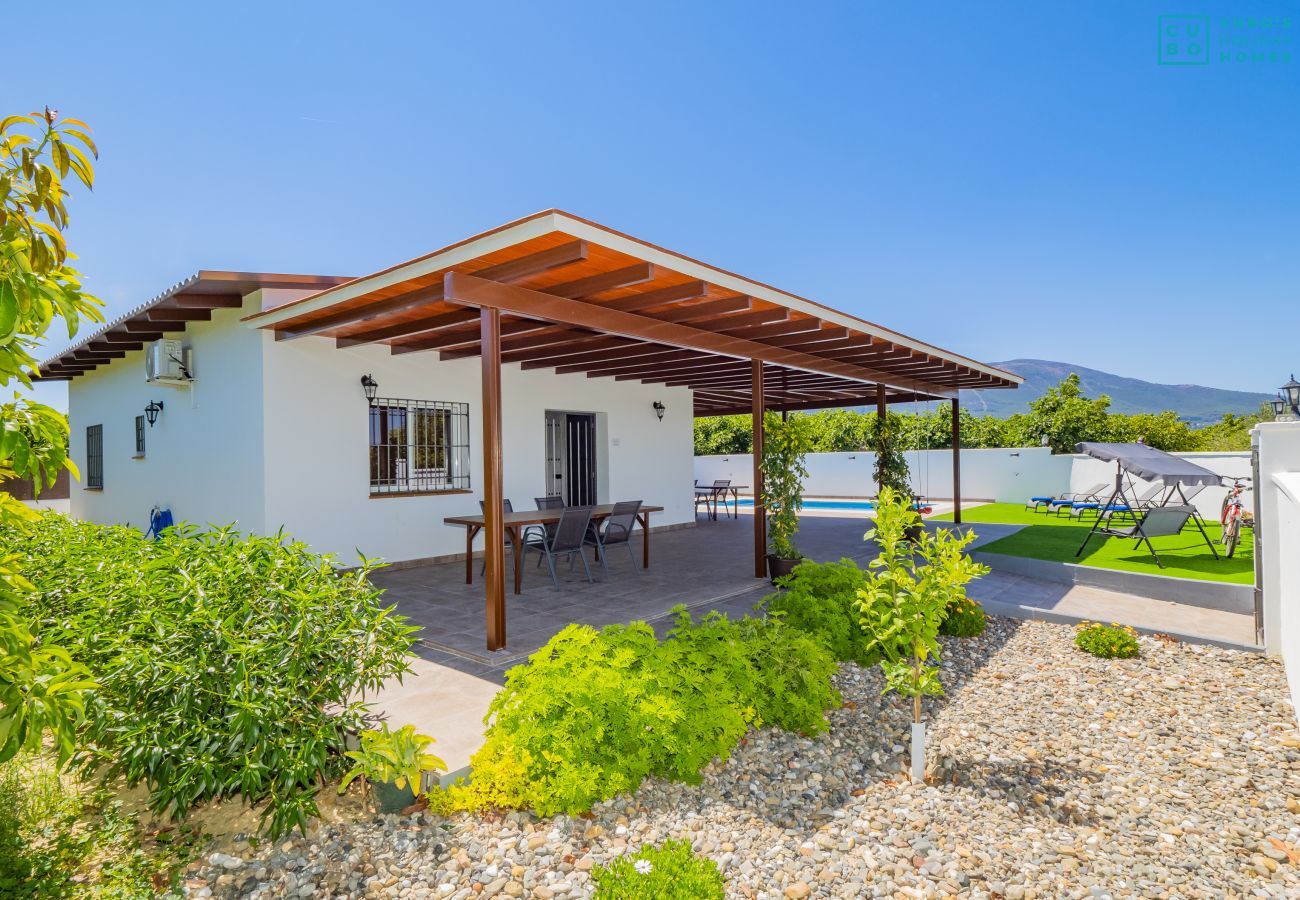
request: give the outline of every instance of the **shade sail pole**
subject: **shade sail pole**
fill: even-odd
[[[951,401],[952,435],[952,445],[954,524],[962,524],[961,470],[960,453],[961,448],[960,409],[959,399],[954,396]]]
[[[489,651],[503,649],[506,644],[506,617],[504,571],[503,480],[502,428],[501,421],[501,314],[499,310],[485,307],[480,310],[483,428],[484,486],[485,583],[486,645]]]
[[[766,550],[767,544],[765,507],[763,501],[763,483],[762,461],[764,449],[764,431],[763,418],[764,408],[763,361],[754,359],[751,363],[751,377],[753,449],[754,521],[754,565],[755,577],[761,578],[766,576]]]

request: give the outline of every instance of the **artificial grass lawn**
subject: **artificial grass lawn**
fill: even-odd
[[[1093,518],[1082,520],[1024,509],[1023,504],[996,503],[963,509],[963,523],[1026,525],[1019,532],[978,547],[977,551],[1060,562],[1073,563],[1099,568],[1231,583],[1250,584],[1254,581],[1253,554],[1253,533],[1246,529],[1232,559],[1225,559],[1219,540],[1221,529],[1217,522],[1205,522],[1206,531],[1221,556],[1216,560],[1192,522],[1180,535],[1152,539],[1152,543],[1164,564],[1164,568],[1158,568],[1145,545],[1135,550],[1135,540],[1095,534],[1082,555],[1076,559],[1075,554],[1093,524]],[[1127,519],[1115,519],[1114,524],[1119,528],[1133,523]],[[941,520],[952,520],[952,513],[932,517]]]

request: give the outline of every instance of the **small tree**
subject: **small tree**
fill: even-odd
[[[781,559],[799,559],[800,555],[792,542],[798,530],[803,498],[803,481],[808,475],[804,459],[812,449],[813,432],[808,416],[794,415],[783,421],[778,413],[768,412],[764,418],[764,443],[762,463],[763,480],[762,495],[767,517],[768,531],[772,554]]]
[[[875,454],[874,480],[880,488],[889,488],[900,494],[911,497],[910,470],[904,455],[906,447],[903,432],[903,419],[896,414],[889,413],[882,417],[878,416],[873,419],[870,431],[871,448]]]
[[[867,653],[879,653],[888,690],[913,699],[912,779],[921,781],[924,773],[924,726],[922,722],[922,697],[940,695],[944,692],[939,676],[939,630],[949,604],[965,596],[965,584],[989,571],[962,552],[976,538],[973,533],[961,534],[944,528],[932,533],[924,530],[913,541],[907,534],[922,522],[907,497],[886,486],[876,502],[875,526],[865,537],[878,543],[881,553],[868,564],[867,583],[858,593],[860,624],[867,636]]]
[[[56,319],[61,319],[72,336],[82,319],[99,320],[98,301],[83,292],[62,232],[68,227],[64,182],[71,174],[88,189],[93,185],[92,157],[96,151],[85,124],[46,108],[43,113],[0,117],[0,388],[17,383],[30,388],[35,361],[33,353]],[[38,748],[47,729],[51,731],[61,760],[72,752],[76,725],[83,714],[82,692],[92,687],[87,670],[30,628],[19,613],[31,585],[19,572],[15,558],[0,559],[0,763],[24,748]],[[67,456],[68,427],[65,417],[49,407],[17,397],[0,407],[0,477],[32,479],[38,489],[52,485],[60,469],[73,467]],[[36,515],[8,493],[0,492],[0,526],[21,527]]]

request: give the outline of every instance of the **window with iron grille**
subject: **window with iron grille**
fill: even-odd
[[[145,416],[140,415],[135,417],[134,423],[135,427],[135,456],[140,457],[145,456]]]
[[[86,486],[90,488],[103,489],[103,439],[102,424],[87,426],[86,435]]]
[[[371,495],[439,492],[470,489],[468,404],[447,402],[378,398],[369,409],[370,456],[369,461],[369,485]]]

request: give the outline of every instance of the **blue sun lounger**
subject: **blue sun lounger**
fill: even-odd
[[[1057,497],[1039,496],[1030,498],[1025,507],[1037,512],[1040,507],[1046,507],[1049,512],[1054,510],[1061,505],[1076,502],[1085,502],[1098,501],[1100,492],[1106,489],[1108,485],[1105,481],[1095,485],[1087,491],[1078,493],[1067,493]]]

